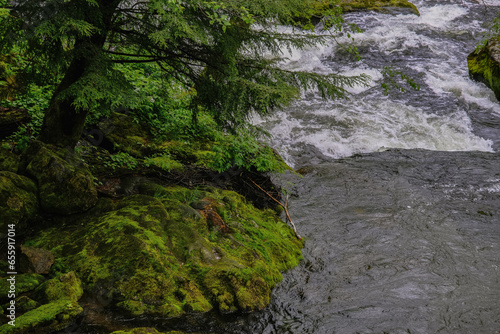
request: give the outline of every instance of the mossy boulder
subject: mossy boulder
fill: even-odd
[[[83,290],[81,282],[74,272],[69,272],[49,280],[37,287],[37,288],[33,293],[33,298],[41,303],[48,303],[60,300],[65,300],[78,301],[83,294]]]
[[[23,157],[23,166],[25,173],[34,178],[37,182],[41,208],[46,212],[66,215],[86,211],[95,205],[97,201],[97,192],[93,181],[93,177],[89,171],[87,165],[72,151],[51,146],[35,141],[30,146],[25,153]]]
[[[492,89],[496,97],[500,102],[500,36],[489,40],[484,47],[471,53],[467,59],[468,61],[469,75],[471,79],[485,84]]]
[[[73,271],[49,280],[41,284],[31,293],[29,298],[24,296],[16,300],[18,306],[15,320],[15,327],[9,324],[5,324],[0,327],[0,333],[30,334],[33,333],[41,334],[54,332],[65,328],[75,320],[83,311],[82,307],[77,302],[83,293],[81,282],[76,276]],[[23,310],[28,312],[20,314]]]
[[[19,163],[20,159],[19,156],[12,152],[8,149],[0,146],[0,171],[7,171],[15,173],[18,171]]]
[[[116,112],[112,112],[109,117],[103,120],[99,123],[99,127],[103,131],[105,139],[110,142],[112,146],[108,149],[114,150],[118,150],[129,154],[135,157],[143,157],[151,153],[150,143],[151,141],[149,131],[140,124],[135,122],[133,118],[126,114]]]
[[[0,171],[0,237],[5,236],[8,230],[8,225],[22,223],[35,215],[38,209],[37,188],[34,182],[29,178],[7,171]]]
[[[40,304],[32,299],[26,296],[22,296],[17,299],[16,300],[16,309],[20,312],[25,313],[36,308],[40,306]]]
[[[420,14],[416,6],[410,2],[405,0],[341,0],[340,3],[343,12],[361,11],[368,10],[375,11],[383,13],[392,14],[411,14],[420,15]]]
[[[287,225],[278,219],[272,210],[257,210],[241,196],[233,192],[214,189],[191,190],[180,187],[164,187],[156,185],[147,187],[145,193],[154,191],[156,198],[143,194],[130,196],[118,201],[103,200],[92,210],[73,219],[67,219],[65,224],[41,232],[29,242],[31,246],[51,249],[61,267],[73,269],[82,280],[86,291],[90,294],[110,299],[113,305],[134,315],[173,317],[189,312],[206,312],[215,307],[222,312],[249,311],[261,309],[269,304],[272,287],[282,279],[280,272],[296,266],[301,259],[301,243]],[[203,199],[208,201],[212,210],[229,228],[231,232],[224,232],[209,223],[204,215],[189,205]]]

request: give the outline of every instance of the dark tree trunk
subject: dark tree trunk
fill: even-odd
[[[43,142],[63,147],[74,148],[81,136],[89,110],[77,110],[74,104],[74,97],[68,96],[63,96],[64,91],[84,76],[86,71],[95,59],[100,53],[105,43],[107,34],[110,29],[111,22],[114,12],[119,4],[120,0],[101,0],[98,7],[102,15],[102,20],[95,21],[96,17],[88,17],[87,21],[100,28],[100,33],[88,38],[79,40],[75,44],[74,52],[75,56],[71,62],[66,72],[64,77],[56,89],[53,95],[48,109],[45,114],[39,138]]]
[[[82,77],[85,70],[86,61],[79,59],[74,59],[70,65],[63,79],[58,86],[53,95],[48,109],[45,115],[39,139],[44,142],[60,146],[73,148],[76,144],[81,136],[86,118],[88,114],[88,110],[76,110],[71,97],[61,98],[61,93]]]

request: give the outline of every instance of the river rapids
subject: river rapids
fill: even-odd
[[[500,153],[500,103],[485,85],[469,80],[466,57],[481,40],[487,24],[500,12],[500,1],[423,1],[414,1],[422,15],[390,15],[370,12],[346,14],[346,21],[356,23],[364,30],[354,35],[362,60],[354,63],[352,57],[336,45],[290,53],[287,68],[350,75],[366,73],[373,77],[370,86],[351,89],[352,96],[348,100],[324,101],[314,94],[304,94],[303,99],[269,119],[255,121],[273,135],[272,144],[303,177],[288,175],[278,179],[292,194],[289,207],[298,230],[306,239],[303,264],[287,273],[284,280],[275,290],[271,307],[255,314],[215,320],[192,328],[202,332],[267,334],[442,333],[500,333]],[[387,97],[380,88],[381,68],[390,65],[410,75],[421,86],[419,91],[409,88],[406,92],[392,92]]]

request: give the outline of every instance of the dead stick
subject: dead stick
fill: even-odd
[[[279,204],[284,210],[286,214],[287,218],[290,222],[292,226],[296,236],[299,240],[302,240],[301,236],[299,235],[293,222],[289,214],[287,207],[287,203],[285,204],[282,203],[276,199],[270,194],[255,182],[251,179],[249,178],[252,183],[265,193],[273,200]]]

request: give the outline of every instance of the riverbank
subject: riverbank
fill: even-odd
[[[121,317],[147,319],[160,318],[176,318],[188,314],[198,314],[211,311],[222,314],[260,310],[269,304],[272,289],[282,278],[281,273],[300,263],[302,243],[285,223],[278,218],[279,210],[266,193],[251,184],[259,184],[270,192],[278,191],[264,174],[237,168],[221,174],[207,167],[211,154],[210,144],[165,142],[153,145],[149,143],[148,135],[140,133],[139,128],[130,124],[131,118],[125,115],[111,117],[113,130],[106,138],[113,143],[113,152],[81,142],[76,152],[33,141],[20,157],[3,147],[1,163],[2,231],[12,227],[16,235],[14,249],[19,260],[14,264],[16,293],[9,298],[10,283],[5,279],[12,270],[6,258],[1,263],[0,300],[4,316],[0,333],[52,333],[71,326],[100,328],[100,332],[109,333],[115,330],[132,330],[134,326],[118,322]],[[8,317],[10,304],[16,305],[12,320]],[[7,254],[8,247],[4,243],[1,254]]]

